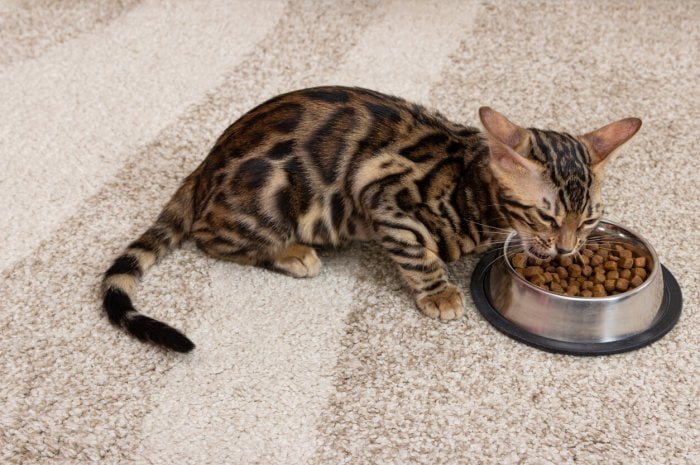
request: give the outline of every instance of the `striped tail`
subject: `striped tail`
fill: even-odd
[[[197,171],[186,179],[162,211],[154,224],[135,241],[130,244],[105,273],[102,283],[103,307],[112,323],[122,327],[141,341],[148,341],[179,352],[189,352],[196,346],[180,331],[164,323],[139,313],[132,304],[132,297],[139,279],[152,265],[174,248],[178,246],[188,237],[194,218],[193,195]]]

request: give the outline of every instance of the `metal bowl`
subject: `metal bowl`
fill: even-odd
[[[624,340],[647,331],[657,319],[664,297],[664,276],[657,255],[652,246],[639,235],[620,225],[609,221],[601,221],[590,237],[601,237],[617,243],[622,242],[651,262],[651,270],[646,280],[639,286],[620,294],[606,297],[574,297],[558,294],[539,288],[518,275],[507,258],[517,251],[513,241],[515,233],[511,234],[504,244],[499,256],[489,268],[485,282],[486,297],[495,310],[504,318],[521,330],[533,335],[552,340],[575,344],[592,344],[607,343]]]

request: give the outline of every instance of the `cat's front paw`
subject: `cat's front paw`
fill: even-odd
[[[450,284],[442,291],[438,293],[417,299],[417,303],[421,311],[427,316],[434,318],[439,318],[444,321],[452,320],[461,317],[464,312],[464,299],[461,293],[457,287]]]

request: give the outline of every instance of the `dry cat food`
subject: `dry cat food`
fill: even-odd
[[[651,270],[651,262],[646,256],[640,255],[630,248],[620,244],[590,243],[582,248],[577,258],[569,256],[560,256],[547,260],[542,260],[530,257],[523,251],[512,256],[511,263],[517,274],[523,277],[540,288],[556,293],[570,296],[593,297],[602,297],[619,294],[639,286],[645,281]]]

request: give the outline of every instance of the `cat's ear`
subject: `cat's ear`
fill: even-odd
[[[488,107],[481,107],[479,111],[480,118],[485,129],[485,134],[490,150],[490,162],[495,171],[501,173],[519,177],[526,174],[537,176],[541,174],[542,169],[540,165],[524,157],[530,148],[530,141],[527,130],[511,122],[503,115]]]
[[[480,107],[479,112],[480,120],[489,135],[522,155],[525,155],[529,149],[529,139],[527,130],[509,121],[505,116],[489,107]]]
[[[602,165],[613,151],[626,142],[636,134],[640,128],[642,123],[640,119],[636,118],[628,118],[609,124],[579,137],[588,148],[591,155],[593,166]]]

